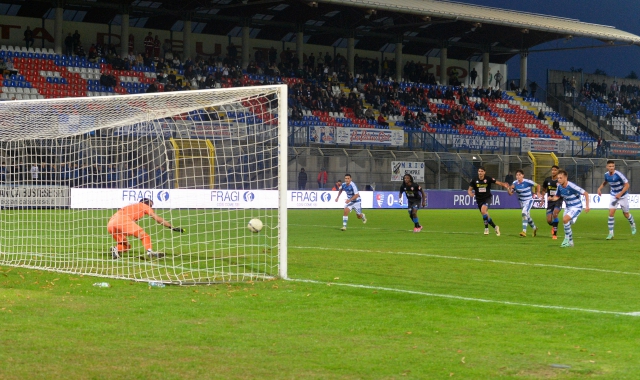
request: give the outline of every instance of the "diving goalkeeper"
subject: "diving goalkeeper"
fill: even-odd
[[[134,236],[142,241],[147,253],[148,258],[159,258],[164,256],[164,254],[152,251],[152,245],[151,238],[141,227],[136,224],[137,221],[146,215],[150,216],[158,223],[177,232],[185,233],[184,229],[177,227],[172,227],[171,223],[158,216],[152,209],[153,203],[152,199],[144,198],[137,203],[123,207],[114,214],[108,222],[107,229],[118,245],[111,248],[112,258],[116,259],[120,258],[121,253],[128,251],[131,247],[127,240],[127,236]]]

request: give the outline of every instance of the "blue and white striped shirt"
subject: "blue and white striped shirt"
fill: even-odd
[[[532,200],[532,188],[536,186],[536,183],[528,179],[524,179],[520,184],[517,180],[513,182],[514,190],[517,193],[519,201],[522,202]]]
[[[347,196],[347,200],[348,199],[352,198],[355,194],[359,194],[358,188],[354,182],[351,182],[349,186],[345,183],[342,184],[342,190],[346,192]],[[361,200],[359,196],[355,201],[350,202],[350,203],[354,203],[361,202]]]
[[[563,198],[567,208],[577,208],[582,209],[581,195],[585,193],[585,190],[576,185],[568,180],[566,187],[564,187],[558,183],[557,194]]]
[[[610,192],[611,196],[615,196],[622,191],[625,183],[628,183],[628,179],[619,171],[615,170],[613,176],[607,171],[604,176],[605,181],[609,183],[610,187]],[[628,192],[626,192],[620,196],[622,197],[626,196]]]

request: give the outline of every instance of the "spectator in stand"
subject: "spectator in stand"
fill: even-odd
[[[71,33],[68,33],[68,35],[65,39],[64,41],[65,49],[65,54],[70,57],[71,56],[72,56],[74,49],[74,39]]]
[[[537,91],[538,87],[537,83],[534,80],[532,83],[531,81],[529,88],[530,86],[531,96],[533,98],[535,98],[535,95]]]
[[[304,168],[301,168],[300,172],[298,174],[298,190],[304,190],[306,189],[306,185],[308,178]]]
[[[546,117],[542,109],[540,109],[538,114],[537,117],[540,120],[546,120]]]
[[[154,40],[153,43],[153,54],[152,56],[154,60],[158,60],[160,58],[161,42],[158,35],[156,35]]]
[[[318,188],[321,189],[325,189],[327,181],[328,181],[328,174],[324,167],[322,167],[317,177]]]
[[[382,113],[378,116],[378,125],[383,126],[389,126],[389,124],[386,120]]]
[[[337,180],[331,190],[334,191],[338,191],[340,190],[342,186],[342,182],[341,180]]]
[[[501,87],[501,84],[503,77],[499,70],[498,70],[494,76],[495,83],[495,87],[498,89],[502,88]]]
[[[24,33],[24,38],[26,46],[27,49],[33,46],[34,42],[33,32],[30,28],[28,25]]]
[[[163,56],[165,60],[169,61],[173,59],[172,48],[172,44],[170,40],[166,38],[162,46],[163,50]]]
[[[153,55],[154,40],[152,32],[148,32],[148,35],[144,38],[143,42],[145,51],[145,54],[150,57]]]
[[[471,85],[475,85],[476,83],[476,79],[478,75],[477,70],[476,72],[475,66],[470,72],[469,74],[470,82],[469,84]]]
[[[558,120],[556,118],[553,123],[553,127],[554,131],[556,131],[558,133],[562,132],[561,131],[560,125]]]
[[[81,37],[78,30],[75,30],[74,34],[72,35],[73,39],[73,50],[76,51],[81,44],[81,40],[80,42]]]

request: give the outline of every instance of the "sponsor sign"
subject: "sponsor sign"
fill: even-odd
[[[426,190],[428,202],[427,207],[431,209],[471,209],[478,208],[474,197],[470,197],[466,191],[460,190]],[[383,192],[375,191],[373,197],[373,208],[406,208],[407,206],[405,197],[398,199],[398,192]],[[520,209],[520,205],[516,195],[511,196],[505,191],[500,191],[492,190],[492,203],[491,208],[496,209]]]
[[[505,137],[491,137],[469,136],[455,136],[453,139],[452,147],[455,148],[471,149],[476,150],[495,150],[503,148],[505,144]]]
[[[336,133],[335,135],[336,128],[328,126],[309,126],[310,137],[310,141],[314,143],[327,144],[336,144]]]
[[[155,208],[161,209],[170,208],[200,208],[209,209],[213,208],[228,209],[277,208],[279,194],[277,190],[229,190],[185,189],[96,189],[74,188],[71,191],[71,208],[117,209],[137,202],[145,198],[153,199]],[[345,206],[346,195],[344,192],[336,202],[338,191],[287,191],[288,208],[309,208],[326,209],[333,208],[340,209]],[[371,208],[373,196],[372,192],[360,192],[362,208]]]
[[[404,143],[404,132],[400,130],[385,130],[361,128],[336,128],[336,142],[339,144],[367,144],[393,146],[402,146]]]
[[[414,181],[420,183],[424,183],[425,179],[424,172],[425,167],[424,162],[393,161],[391,161],[391,181],[403,181],[404,174],[409,174],[413,176]]]
[[[635,157],[640,156],[640,144],[631,142],[617,141],[609,141],[609,149],[611,154],[619,156],[631,156]]]
[[[530,138],[521,138],[521,152],[528,152],[532,151],[537,152],[550,152],[565,153],[569,148],[569,141],[561,139]]]
[[[0,186],[0,207],[5,208],[65,208],[69,207],[69,188],[61,186]]]

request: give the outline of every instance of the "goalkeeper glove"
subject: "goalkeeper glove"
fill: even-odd
[[[178,227],[173,227],[172,230],[176,232],[184,233],[186,231],[182,228]]]

